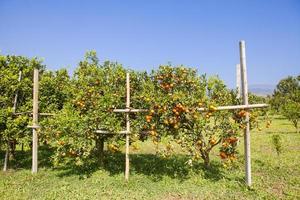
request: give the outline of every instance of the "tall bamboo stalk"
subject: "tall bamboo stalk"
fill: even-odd
[[[32,142],[32,173],[37,173],[38,167],[38,135],[37,131],[38,121],[38,103],[39,77],[39,71],[38,69],[34,69],[33,94],[33,124],[32,131],[33,129]]]
[[[248,111],[245,118],[246,122],[246,128],[244,134],[244,140],[245,160],[245,166],[246,178],[246,182],[247,186],[251,186],[252,182],[251,173],[251,157],[250,138],[250,128],[249,115]],[[244,105],[248,105],[248,86],[247,75],[246,58],[245,41],[240,41],[239,45],[240,53],[240,57],[241,75],[241,79],[242,93],[243,103]]]
[[[127,130],[126,137],[126,150],[125,155],[126,153],[125,170],[125,179],[128,183],[129,175],[129,143],[130,123],[129,114],[127,111],[126,116],[126,132]],[[128,109],[130,106],[130,80],[129,73],[127,73],[126,76],[126,108]]]

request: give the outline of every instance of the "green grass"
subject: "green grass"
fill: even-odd
[[[70,167],[53,169],[47,157],[51,153],[42,148],[40,152],[40,169],[37,175],[32,175],[30,171],[30,152],[18,152],[17,157],[18,162],[11,163],[14,168],[5,173],[0,171],[0,199],[165,199],[169,200],[186,199],[300,199],[300,134],[296,134],[291,124],[286,120],[279,117],[274,117],[271,128],[260,131],[255,130],[251,132],[252,166],[253,186],[248,189],[244,184],[243,145],[241,140],[239,160],[235,169],[224,169],[218,157],[214,151],[211,170],[204,170],[202,163],[197,164],[191,169],[185,163],[188,158],[183,155],[175,155],[168,159],[164,159],[153,154],[154,148],[151,142],[141,143],[142,150],[131,155],[131,169],[130,180],[127,185],[124,181],[124,154],[117,154],[107,155],[105,168],[100,169],[93,165],[84,171],[80,171]],[[284,143],[283,152],[278,157],[272,143],[273,134],[280,134]],[[3,158],[4,152],[1,152],[1,158]]]

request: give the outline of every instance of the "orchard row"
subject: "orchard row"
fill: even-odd
[[[119,134],[111,135],[96,134],[96,130],[105,130],[116,133],[122,130],[125,125],[125,115],[111,112],[116,108],[124,108],[126,95],[126,72],[130,71],[131,81],[131,106],[135,108],[148,109],[148,113],[131,113],[131,133],[130,142],[133,148],[137,148],[136,141],[152,140],[154,144],[162,146],[158,153],[165,157],[172,154],[175,144],[181,146],[190,158],[191,162],[197,162],[202,159],[207,168],[210,163],[210,155],[213,148],[219,148],[219,154],[224,163],[228,164],[236,159],[238,142],[245,126],[245,116],[248,111],[242,110],[227,110],[216,112],[216,107],[220,105],[241,105],[241,99],[237,98],[237,91],[228,89],[218,77],[209,77],[200,74],[194,69],[182,66],[174,67],[169,65],[161,66],[149,73],[125,69],[121,64],[107,61],[101,64],[94,52],[88,52],[78,66],[71,77],[66,69],[55,71],[48,71],[40,60],[16,56],[0,56],[0,144],[2,149],[8,149],[10,156],[14,155],[16,144],[28,144],[31,140],[31,130],[27,128],[31,121],[31,115],[16,115],[15,112],[27,112],[32,110],[32,76],[34,68],[38,68],[40,72],[39,112],[55,113],[55,116],[47,117],[40,116],[39,143],[46,145],[54,149],[54,153],[51,158],[55,165],[62,165],[70,162],[80,166],[95,158],[102,162],[104,141],[108,142],[108,150],[112,152],[120,151],[121,146],[124,145],[124,135]],[[257,117],[263,115],[265,111],[252,110],[250,114],[251,120],[251,128],[256,128],[258,124]],[[260,98],[250,95],[250,103],[256,103]],[[162,138],[168,138],[167,144],[161,144]],[[207,108],[205,112],[198,112],[199,107]]]

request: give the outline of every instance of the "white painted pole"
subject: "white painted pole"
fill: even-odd
[[[237,98],[240,98],[241,96],[241,73],[240,64],[237,64],[236,67],[236,84],[237,94]]]
[[[32,148],[32,173],[37,173],[38,167],[38,137],[37,128],[36,128],[38,125],[38,95],[39,85],[38,87],[39,81],[39,71],[38,69],[34,69],[33,86],[33,125]]]
[[[125,163],[125,179],[128,183],[129,173],[129,142],[130,124],[129,114],[127,111],[126,116],[126,142]],[[130,77],[128,72],[126,75],[126,108],[129,109],[130,105]]]
[[[249,118],[249,114],[247,111],[246,118],[246,127],[244,135],[244,140],[245,160],[245,166],[246,178],[246,182],[247,186],[251,186],[252,182],[251,173],[251,158],[250,139],[250,127]],[[245,41],[240,41],[239,44],[240,56],[241,76],[242,95],[243,99],[243,103],[244,105],[248,105],[248,88],[247,75],[246,58]]]

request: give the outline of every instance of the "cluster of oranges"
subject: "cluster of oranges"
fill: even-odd
[[[161,83],[160,86],[161,88],[168,91],[169,90],[173,88],[174,86],[174,84],[172,83]]]
[[[79,101],[75,101],[75,103],[78,107],[83,108],[85,107],[85,105],[84,101],[80,100]]]
[[[61,146],[62,146],[66,143],[65,142],[61,140],[62,141],[57,141],[57,143]]]
[[[108,150],[114,153],[115,152],[116,152],[120,151],[118,146],[114,144],[109,144],[108,146]]]
[[[235,151],[233,151],[233,148],[237,145],[238,139],[237,137],[233,136],[230,137],[226,138],[223,141],[222,146],[220,152],[219,156],[220,154],[221,159],[225,160],[226,159],[230,159],[230,161],[232,161],[236,158],[235,155]]]
[[[151,109],[148,114],[147,116],[146,114],[146,122],[150,123],[152,119],[155,112],[153,109]]]
[[[216,144],[217,144],[217,139],[214,137],[210,138],[209,141],[210,145],[212,145],[212,146]]]
[[[250,113],[246,112],[248,111],[243,110],[239,111],[238,116],[242,118],[245,117],[246,117],[246,115]]]
[[[236,158],[235,154],[231,153],[232,154],[229,154],[223,151],[221,151],[219,155],[220,155],[221,159],[225,160],[226,159],[230,159],[230,161],[234,161]]]
[[[180,103],[179,104],[178,102],[172,110],[175,115],[178,116],[182,113],[185,112],[185,113],[189,113],[189,109],[185,107]]]

